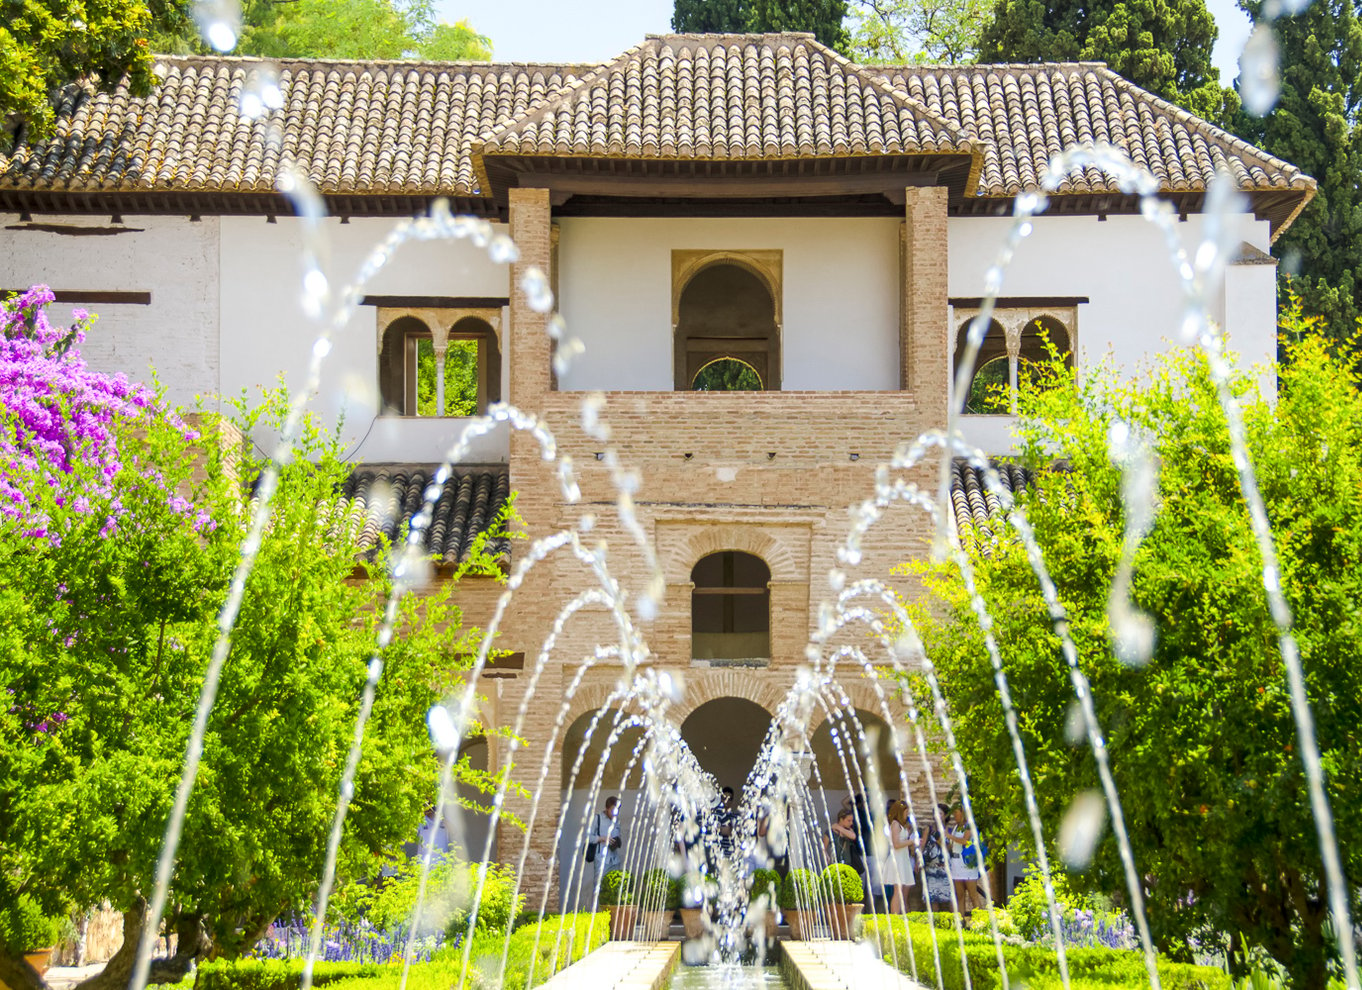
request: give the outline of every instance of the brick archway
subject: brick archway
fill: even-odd
[[[796,581],[806,579],[799,565],[795,547],[782,537],[783,533],[772,533],[758,525],[725,523],[721,524],[696,524],[684,539],[669,542],[664,552],[663,569],[668,583],[684,584],[690,581],[690,576],[696,562],[713,553],[725,551],[741,551],[758,557],[770,568],[772,582]]]

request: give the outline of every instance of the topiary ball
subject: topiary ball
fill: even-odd
[[[851,867],[845,864],[832,864],[823,871],[822,878],[822,888],[824,896],[832,903],[855,903],[864,900],[864,886],[860,875]]]

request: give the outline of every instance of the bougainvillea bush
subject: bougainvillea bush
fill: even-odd
[[[22,896],[52,915],[108,901],[124,914],[125,948],[89,986],[101,989],[126,986],[208,659],[218,634],[218,615],[240,556],[254,484],[264,465],[222,438],[233,432],[205,413],[196,437],[154,391],[90,372],[80,360],[77,329],[54,329],[41,311],[46,293],[36,290],[7,306],[1,402],[7,427],[1,465],[9,511],[0,514],[0,910]],[[307,911],[315,894],[345,759],[388,585],[380,566],[369,580],[355,580],[358,547],[331,525],[339,484],[346,475],[333,434],[309,423],[281,478],[232,638],[177,859],[166,923],[178,936],[179,955],[152,971],[157,980],[179,979],[195,956],[239,956],[255,945],[275,918]],[[372,713],[341,854],[342,878],[370,873],[381,854],[412,838],[433,796],[436,766],[423,723],[428,707],[456,688],[475,646],[443,584],[416,602],[409,595],[399,616],[399,635],[383,650],[384,680]],[[0,946],[0,980],[15,990],[38,985],[22,958]],[[278,426],[287,404],[278,394],[252,412],[246,425]]]

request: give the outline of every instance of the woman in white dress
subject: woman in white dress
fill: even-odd
[[[915,884],[915,857],[918,841],[909,821],[907,803],[895,800],[888,812],[889,847],[886,874],[886,881],[893,885],[894,890],[889,909],[891,914],[904,914],[907,910],[907,902],[911,889]]]
[[[963,859],[963,847],[972,844],[962,806],[956,806],[953,810],[952,820],[948,822],[945,843],[948,850],[948,870],[955,891],[957,907],[963,918],[968,916],[974,906],[974,891],[979,875],[978,866],[967,866]]]

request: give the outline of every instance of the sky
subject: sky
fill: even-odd
[[[673,0],[503,0],[475,5],[466,0],[435,0],[441,18],[450,22],[468,18],[476,29],[492,39],[496,61],[547,62],[596,62],[608,59],[642,41],[645,34],[669,31]],[[1228,84],[1237,74],[1237,58],[1249,34],[1249,19],[1232,0],[1207,0],[1207,4],[1218,24],[1220,37],[1213,51],[1213,62],[1220,70],[1222,83]]]

